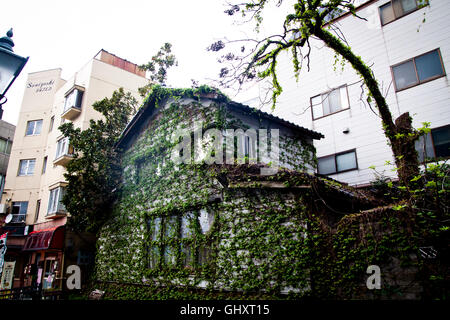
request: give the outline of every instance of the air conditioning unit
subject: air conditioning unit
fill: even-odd
[[[0,214],[6,214],[7,212],[7,205],[5,204],[0,204]]]

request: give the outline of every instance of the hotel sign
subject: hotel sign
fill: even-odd
[[[51,91],[53,89],[55,81],[53,80],[48,80],[50,81],[36,82],[28,82],[26,88],[35,90],[36,93]]]

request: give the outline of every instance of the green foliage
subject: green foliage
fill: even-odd
[[[95,121],[91,119],[89,128],[83,130],[74,127],[72,122],[65,123],[58,128],[64,136],[69,138],[70,143],[74,150],[73,158],[67,166],[65,178],[68,183],[63,201],[64,205],[71,215],[68,221],[69,226],[79,231],[97,231],[107,218],[110,207],[115,198],[115,191],[120,181],[120,159],[115,149],[114,145],[127,123],[130,116],[136,111],[137,101],[121,88],[114,92],[111,98],[106,98],[93,104],[93,109],[102,114],[103,119]]]
[[[106,299],[294,299],[310,297],[331,299],[380,298],[397,297],[410,289],[390,278],[394,271],[424,275],[419,279],[424,286],[433,284],[445,289],[446,279],[442,279],[442,270],[426,271],[426,265],[419,256],[418,248],[431,244],[440,249],[448,231],[448,211],[441,218],[433,208],[447,202],[436,203],[431,194],[442,196],[442,190],[448,190],[447,175],[441,167],[429,167],[428,180],[440,177],[435,184],[425,183],[429,203],[424,212],[418,212],[407,203],[400,203],[362,212],[356,209],[331,222],[336,213],[327,208],[334,203],[329,200],[331,193],[346,187],[333,181],[316,180],[306,175],[281,170],[277,175],[267,177],[268,182],[281,182],[287,191],[278,192],[265,188],[252,174],[249,165],[207,166],[200,163],[175,165],[169,158],[175,144],[169,138],[174,130],[181,127],[192,128],[192,122],[201,120],[227,129],[230,125],[243,126],[225,113],[219,101],[208,106],[198,103],[198,99],[186,100],[181,97],[199,98],[196,89],[175,90],[156,86],[146,102],[158,102],[159,107],[152,123],[125,152],[122,163],[124,183],[120,189],[120,198],[109,221],[103,227],[98,243],[96,273],[99,286],[107,291]],[[155,239],[151,236],[156,218],[179,217],[172,231],[181,229],[181,219],[188,211],[194,214],[190,239]],[[368,292],[365,286],[367,267],[373,264],[380,265],[382,272],[383,291]],[[191,244],[191,266],[185,266],[186,253],[181,250],[176,251],[174,263],[165,263],[164,246]],[[214,224],[209,232],[202,233],[197,219],[200,208],[214,214]],[[301,163],[311,161],[310,156],[299,149],[291,158],[281,162]],[[210,257],[207,263],[200,263],[200,250],[206,245],[211,247]],[[156,266],[149,267],[150,250],[155,245],[159,253]],[[290,148],[295,151],[297,143],[287,140],[280,149]],[[229,183],[226,189],[216,182],[225,176]],[[218,202],[211,200],[212,194],[223,198]],[[159,232],[164,234],[168,228],[164,223]],[[311,189],[295,188],[311,185]],[[214,93],[205,87],[202,92]],[[344,201],[341,193],[337,200]]]
[[[139,66],[142,69],[150,72],[150,77],[151,83],[141,88],[139,88],[139,92],[142,97],[146,97],[151,89],[152,86],[156,84],[162,85],[166,83],[168,69],[173,66],[177,66],[178,64],[177,60],[174,54],[172,54],[172,45],[169,43],[165,43],[160,49],[157,54],[152,57],[150,61],[146,64]]]

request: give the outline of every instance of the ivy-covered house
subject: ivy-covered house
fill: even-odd
[[[122,150],[123,182],[109,222],[103,227],[97,244],[96,277],[107,291],[116,293],[114,297],[139,298],[184,297],[193,298],[194,294],[220,296],[238,293],[258,297],[271,297],[288,294],[296,296],[304,296],[311,287],[311,273],[320,272],[319,253],[311,249],[320,240],[308,234],[317,227],[305,218],[323,212],[323,206],[317,195],[326,188],[327,198],[336,201],[334,208],[352,207],[356,210],[373,206],[372,200],[314,178],[311,174],[315,166],[315,153],[312,143],[313,139],[320,139],[322,135],[268,114],[231,101],[219,92],[208,88],[188,89],[171,89],[156,87],[124,131],[118,143],[118,148]]]

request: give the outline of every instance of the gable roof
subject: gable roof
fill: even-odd
[[[231,100],[219,91],[217,89],[206,87],[200,87],[199,90],[193,89],[174,89],[157,86],[154,87],[161,89],[166,94],[170,92],[174,96],[200,99],[201,98],[209,99],[221,102],[225,102],[231,108],[237,111],[243,112],[247,114],[254,114],[260,117],[297,131],[314,139],[319,139],[324,138],[324,135],[315,131],[303,127],[268,113]],[[152,115],[156,105],[160,102],[168,98],[168,95],[160,94],[153,95],[151,93],[145,100],[142,106],[136,114],[126,126],[116,144],[117,147],[122,146],[145,121],[149,117]]]

